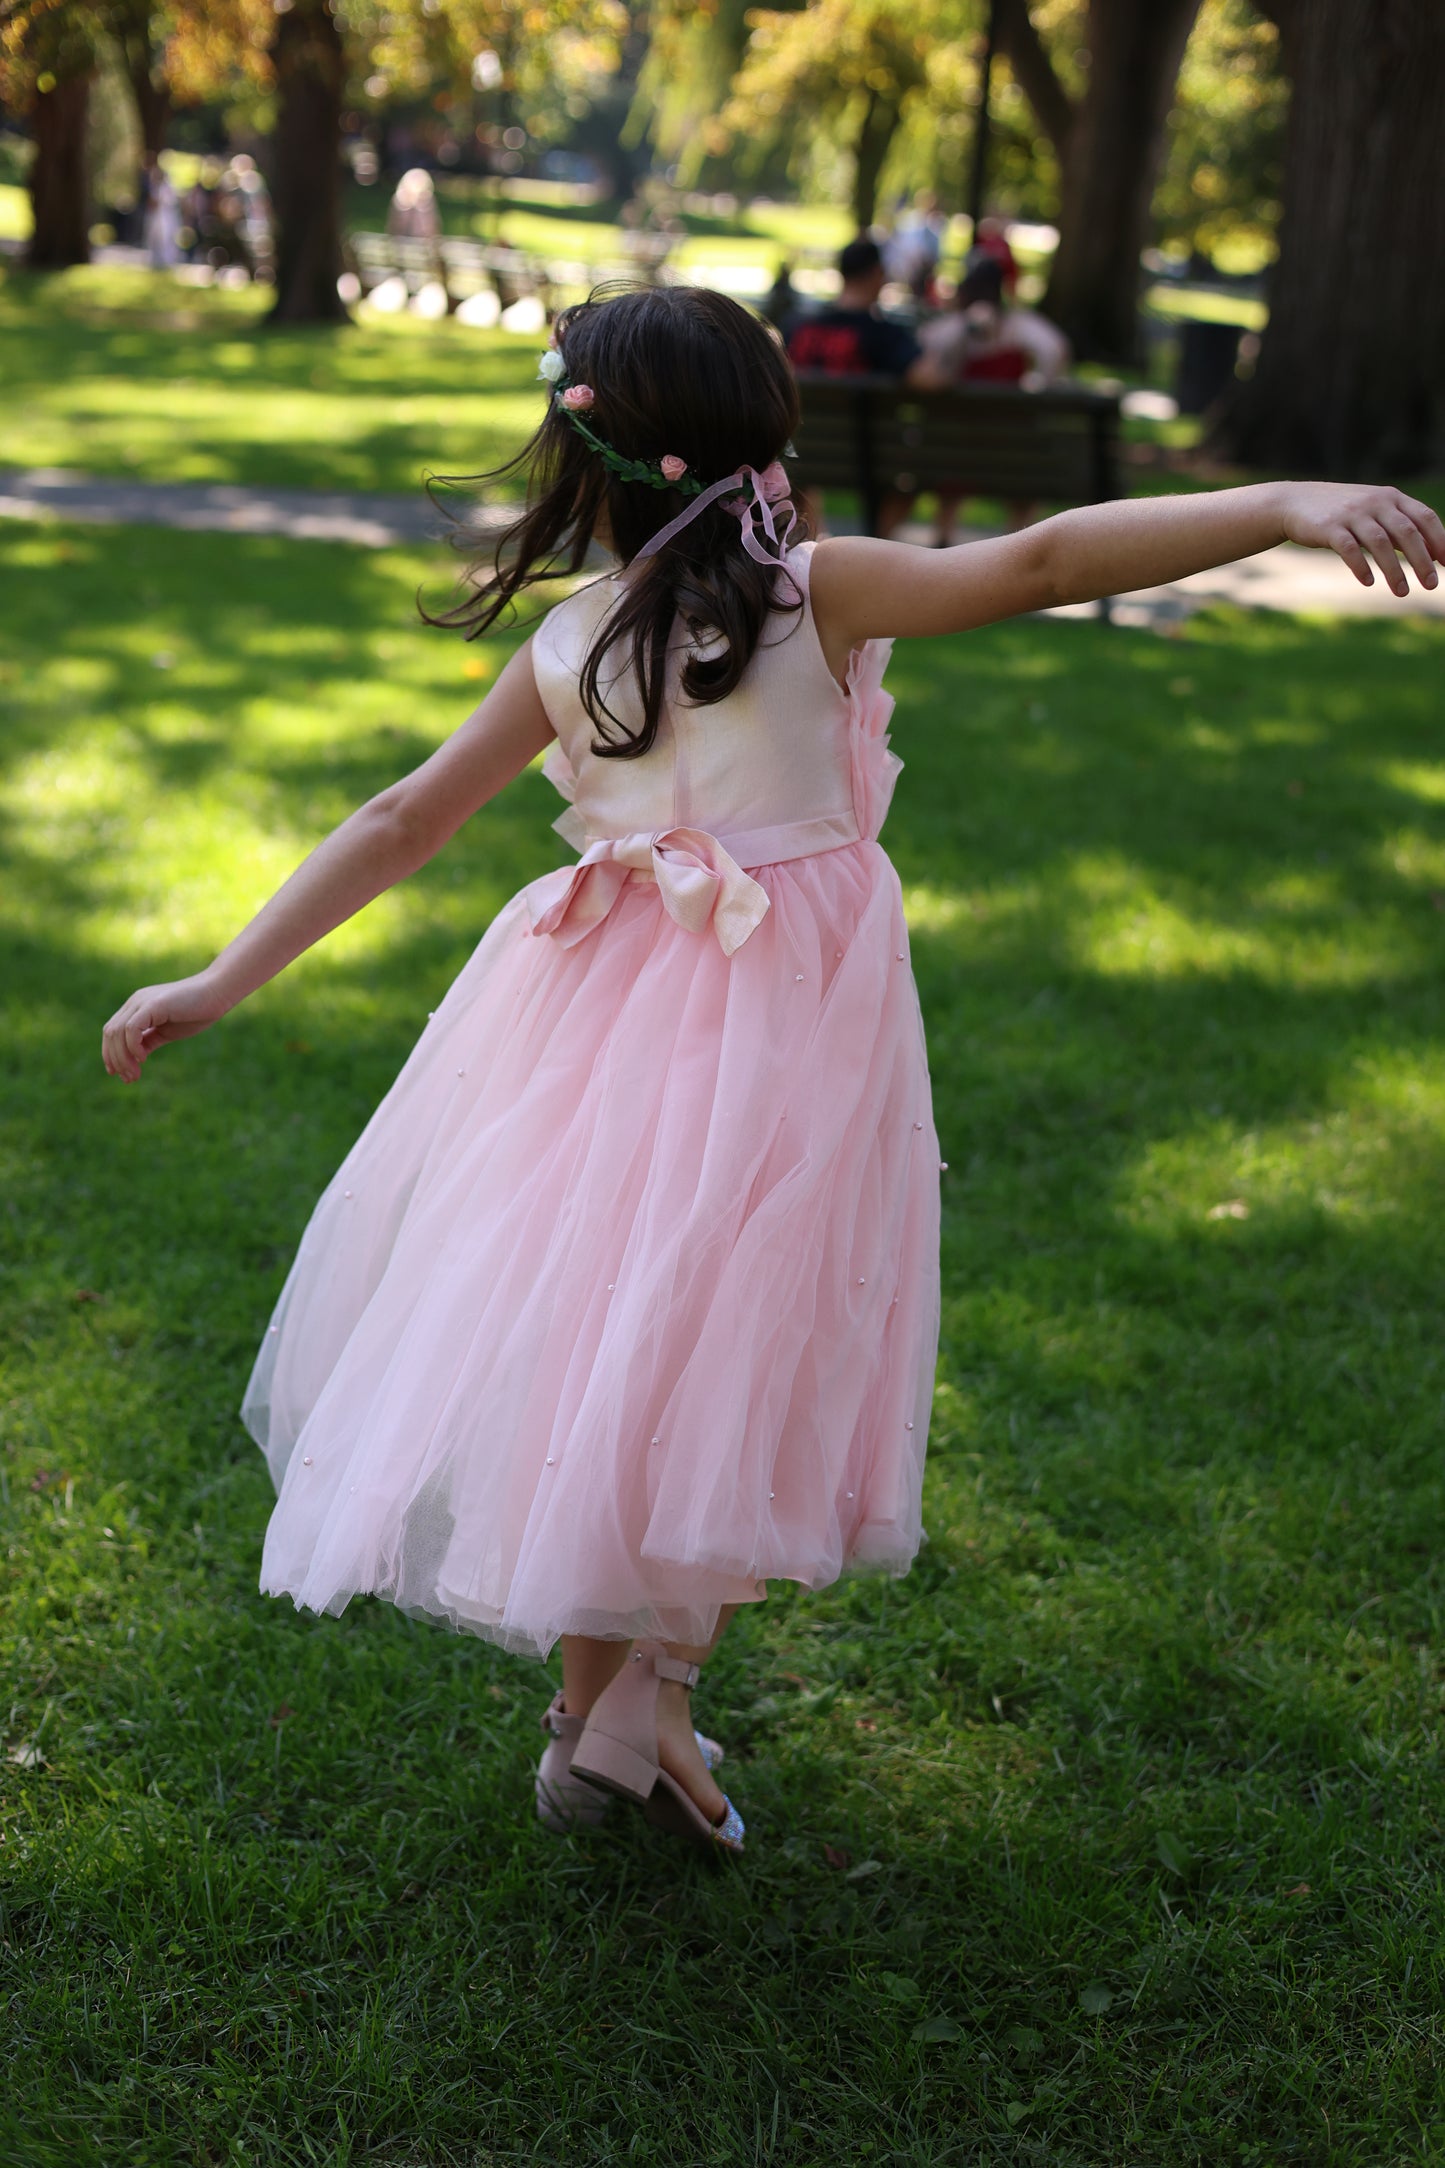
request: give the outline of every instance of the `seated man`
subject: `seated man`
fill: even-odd
[[[843,248],[838,262],[843,285],[836,302],[823,311],[795,317],[788,325],[784,344],[795,368],[839,375],[890,375],[912,388],[940,388],[948,379],[907,325],[880,315],[877,306],[885,280],[882,251],[872,239],[862,235]],[[885,497],[879,511],[878,534],[886,538],[892,534],[912,503],[912,497],[894,490]],[[826,532],[821,506],[805,493],[799,506],[817,534]]]
[[[878,314],[878,302],[885,280],[882,251],[872,239],[862,235],[843,248],[838,262],[843,285],[836,301],[824,310],[793,318],[787,327],[786,348],[795,368],[839,375],[873,374],[893,376],[910,385],[938,383],[940,375],[926,359],[912,330],[906,325]]]

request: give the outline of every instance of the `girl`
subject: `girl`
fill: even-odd
[[[1278,484],[1074,510],[1010,537],[934,554],[862,537],[794,544],[783,459],[798,410],[786,357],[747,311],[713,292],[666,288],[590,301],[559,319],[546,418],[524,454],[529,504],[481,581],[439,621],[483,632],[522,591],[606,541],[620,566],[553,608],[449,742],[339,826],[214,962],[191,979],[137,991],[104,1028],[106,1069],[132,1083],[155,1048],[205,1029],[366,902],[420,866],[536,756],[569,805],[557,824],[579,861],[534,883],[501,912],[316,1209],[262,1345],[243,1410],[278,1483],[260,1585],[323,1612],[365,1591],[541,1657],[561,1637],[564,1687],[550,1706],[538,1797],[545,1820],[593,1817],[613,1792],[708,1846],[740,1850],[743,1826],[711,1773],[720,1751],[692,1732],[687,1693],[736,1607],[762,1599],[771,1575],[821,1587],[852,1563],[904,1573],[916,1548],[938,1322],[938,1150],[898,881],[877,840],[896,774],[881,678],[891,637],[952,633],[1045,606],[1163,582],[1292,539],[1336,550],[1362,582],[1435,584],[1445,533],[1433,512],[1387,487]]]

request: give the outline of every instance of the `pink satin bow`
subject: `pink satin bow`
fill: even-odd
[[[723,498],[723,508],[739,518],[744,549],[760,564],[782,564],[796,516],[791,500],[791,485],[781,462],[775,459],[762,473],[748,466],[706,488],[691,500],[687,508],[644,544],[631,561],[636,563],[657,553],[710,504]],[[786,506],[786,522],[780,535],[771,509],[775,504]],[[758,529],[760,519],[772,549],[765,548]],[[738,485],[751,482],[752,496],[741,492]]]
[[[710,925],[725,955],[731,956],[750,936],[770,908],[768,895],[709,833],[699,829],[678,827],[590,843],[576,866],[560,869],[533,885],[528,903],[533,933],[551,935],[565,946],[575,946],[608,916],[631,873],[655,878],[668,916],[687,931],[701,934]]]

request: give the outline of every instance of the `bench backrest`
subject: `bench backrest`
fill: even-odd
[[[879,498],[888,491],[908,492],[951,484],[970,494],[1024,501],[1098,502],[1121,494],[1117,456],[1119,397],[1073,385],[1029,393],[1010,386],[981,385],[936,392],[915,392],[888,378],[831,376],[799,371],[802,419],[795,436],[797,481],[808,489],[856,489],[863,497],[870,527]]]

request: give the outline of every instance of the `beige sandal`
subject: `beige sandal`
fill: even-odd
[[[592,1784],[572,1780],[572,1759],[583,1732],[583,1719],[567,1712],[563,1693],[558,1691],[541,1718],[541,1728],[549,1738],[534,1779],[536,1813],[544,1826],[559,1834],[601,1824],[611,1805],[611,1795]],[[695,1730],[694,1737],[708,1772],[714,1771],[725,1758],[723,1746]]]
[[[660,1680],[668,1679],[693,1689],[700,1667],[668,1656],[661,1642],[643,1640],[635,1645],[618,1674],[594,1703],[571,1759],[572,1776],[642,1806],[652,1824],[710,1848],[737,1854],[743,1850],[744,1823],[729,1799],[719,1822],[711,1822],[681,1785],[659,1766],[657,1747],[657,1697]]]

